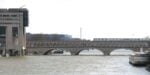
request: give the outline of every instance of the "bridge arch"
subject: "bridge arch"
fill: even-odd
[[[101,50],[95,49],[83,49],[79,51],[78,54],[79,55],[103,55],[103,52]]]
[[[135,50],[131,48],[115,48],[117,49],[112,49],[112,52],[111,50],[110,55],[129,55],[135,52]]]
[[[129,50],[130,52],[130,49],[132,53],[132,51],[135,52],[140,51],[140,48],[97,48],[102,51],[104,55],[110,55],[112,51],[113,52],[115,50],[122,49]]]
[[[51,54],[51,50],[47,50],[47,51],[43,53],[43,55],[47,55]]]

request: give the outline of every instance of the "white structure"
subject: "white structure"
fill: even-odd
[[[0,48],[0,54],[5,56],[8,55],[12,55],[10,56],[17,55],[24,55],[25,53],[25,51],[24,51],[26,48],[26,42],[25,27],[28,26],[28,10],[26,9],[20,8],[22,9],[16,9],[12,8],[14,9],[0,9],[0,45],[1,43]]]

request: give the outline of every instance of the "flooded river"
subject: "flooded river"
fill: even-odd
[[[9,58],[4,57],[0,57],[0,75],[150,75],[150,72],[146,71],[145,68],[146,67],[135,67],[129,64],[128,61],[129,60],[128,57],[130,56],[114,56],[116,55],[110,56],[104,56],[100,55],[90,56],[87,55],[83,56],[84,55],[76,56],[71,56],[67,55],[63,56],[57,55],[59,56],[34,56],[16,57],[7,57]]]

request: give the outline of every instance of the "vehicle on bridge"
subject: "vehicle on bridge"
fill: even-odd
[[[129,56],[129,63],[135,66],[141,65],[145,65],[150,64],[150,52],[142,52],[144,53],[139,52],[137,53],[135,53]]]

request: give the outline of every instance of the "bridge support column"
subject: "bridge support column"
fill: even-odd
[[[73,52],[71,52],[71,53],[72,56],[79,55]]]
[[[106,52],[104,54],[105,56],[109,56],[111,54]]]
[[[99,48],[99,50],[101,50],[105,56],[111,55],[110,54],[113,49],[111,48]]]
[[[72,48],[68,50],[70,51],[71,55],[79,55],[80,49],[75,48]]]

